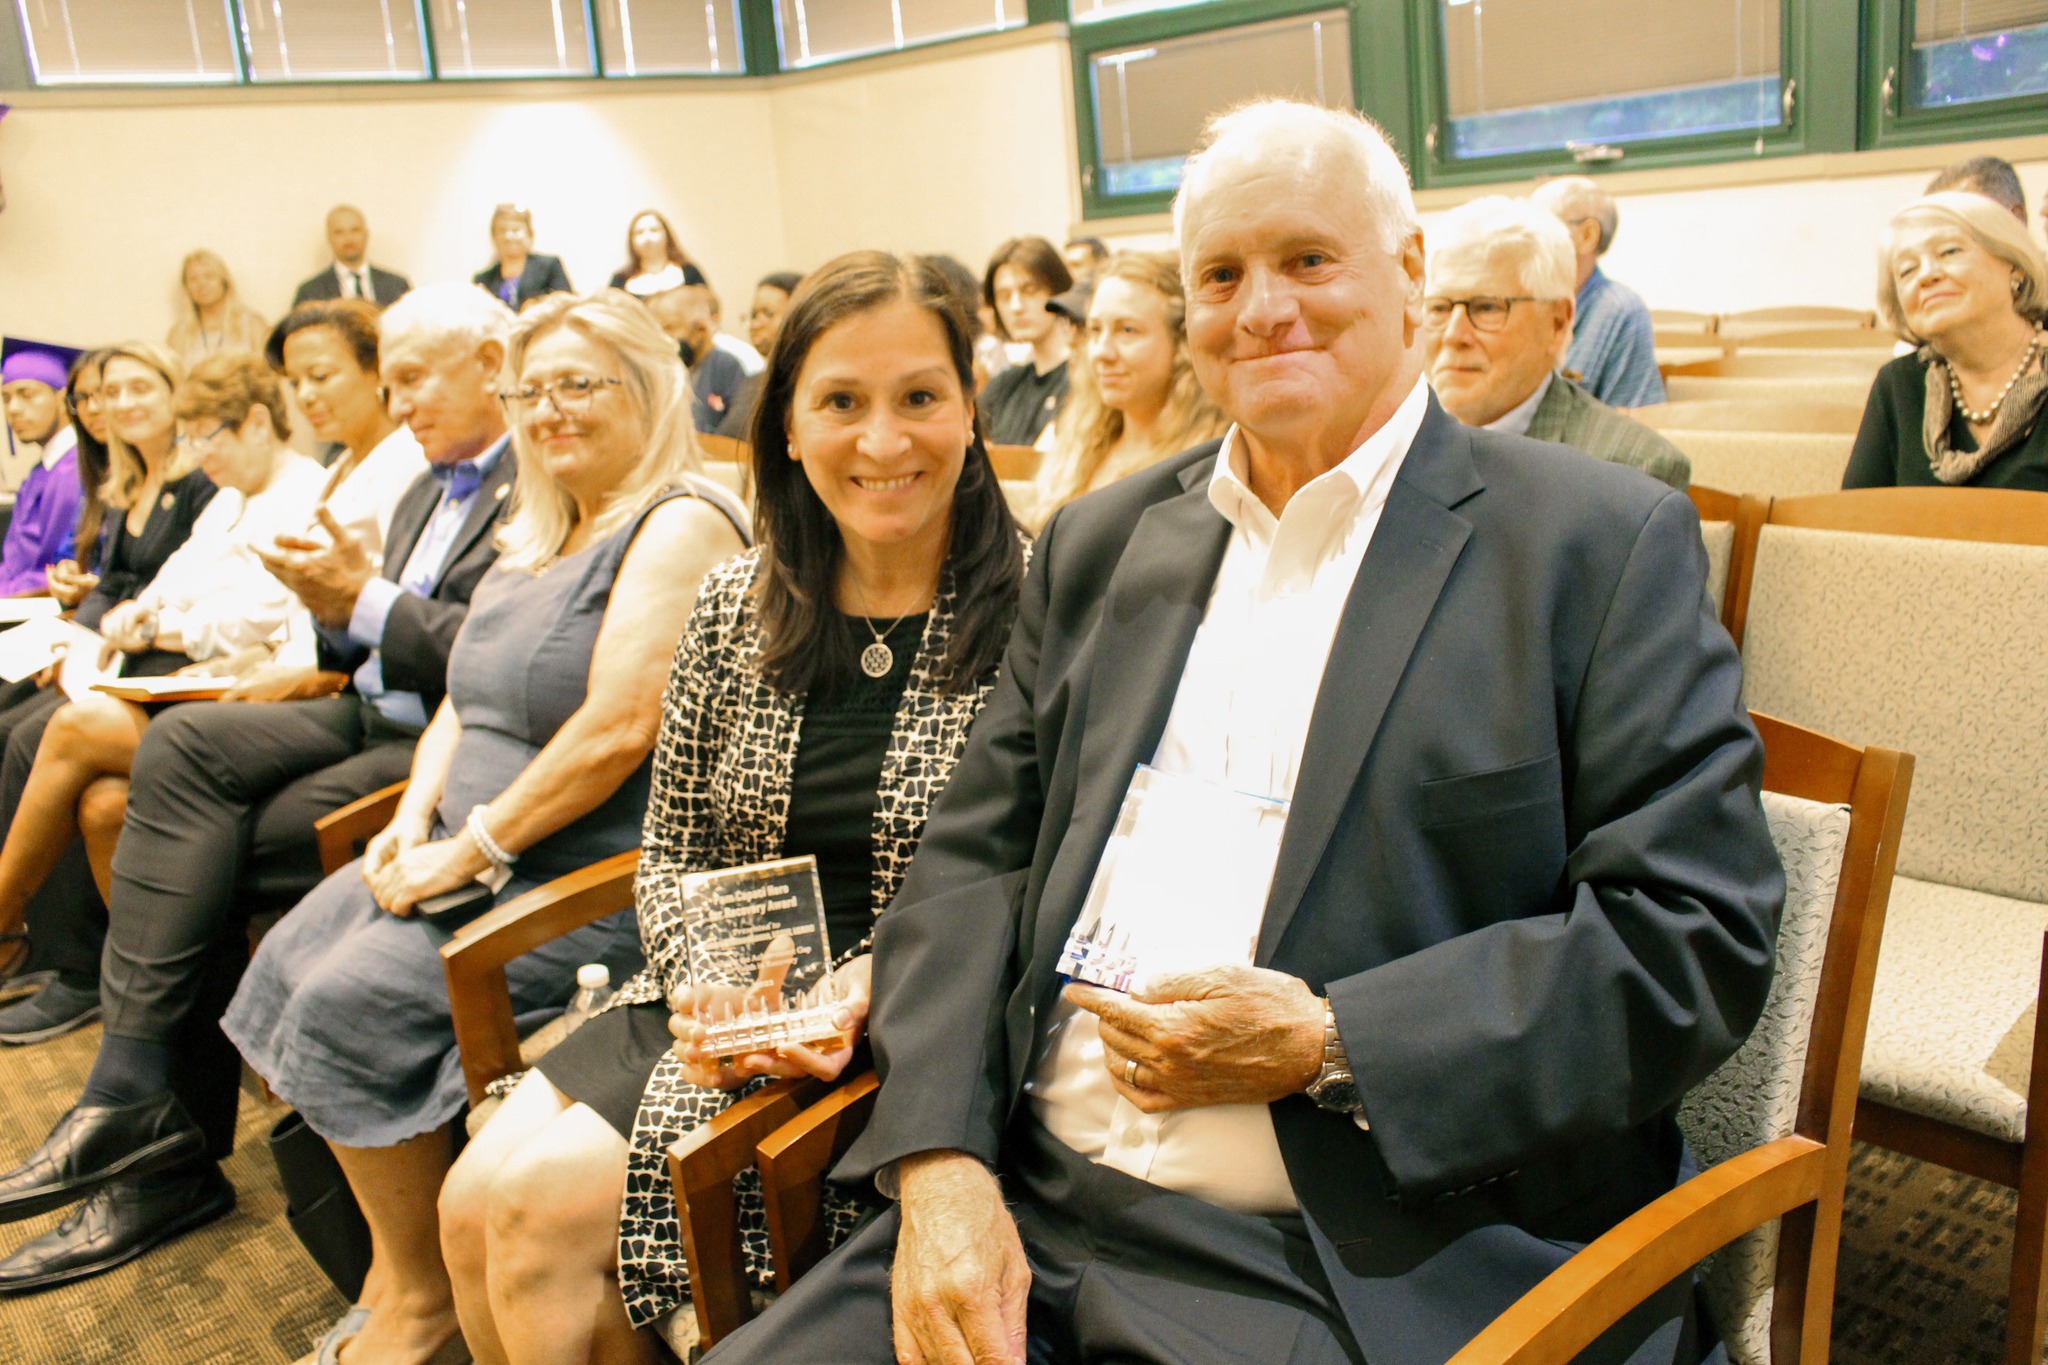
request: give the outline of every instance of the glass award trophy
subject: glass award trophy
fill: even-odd
[[[1208,780],[1138,765],[1057,968],[1063,978],[1127,993],[1143,977],[1252,962],[1289,809],[1286,801],[1237,791]]]
[[[785,1044],[842,1045],[846,1031],[835,1021],[841,1007],[832,978],[824,903],[813,856],[804,856],[684,876],[681,883],[691,983],[710,999],[699,1004],[695,1021],[705,1032],[704,1050],[721,1058],[774,1050]]]

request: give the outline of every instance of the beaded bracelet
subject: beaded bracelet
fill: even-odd
[[[516,862],[516,855],[508,853],[493,839],[485,825],[483,813],[486,806],[480,804],[471,808],[465,826],[479,850],[497,868],[508,868]]]

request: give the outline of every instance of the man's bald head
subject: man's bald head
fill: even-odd
[[[359,210],[349,205],[339,205],[329,210],[326,219],[326,235],[334,259],[348,269],[359,269],[365,260],[369,235],[365,218]]]

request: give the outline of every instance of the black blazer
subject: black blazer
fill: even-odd
[[[448,658],[475,588],[498,556],[494,533],[504,519],[516,472],[514,453],[508,448],[501,453],[469,509],[429,596],[404,593],[392,605],[379,646],[383,682],[388,689],[419,693],[430,717],[445,693]],[[381,576],[396,583],[441,499],[443,489],[430,472],[423,473],[405,490],[392,514]],[[353,674],[370,652],[356,645],[340,650],[324,630],[319,633],[320,668]]]
[[[1740,700],[1740,662],[1704,591],[1706,562],[1691,502],[1643,475],[1557,445],[1463,428],[1432,401],[1360,568],[1329,653],[1255,960],[1331,997],[1372,1131],[1295,1095],[1272,1105],[1278,1141],[1316,1248],[1366,1357],[1378,1365],[1441,1362],[1582,1244],[1673,1185],[1679,1160],[1674,1104],[1747,1036],[1767,993],[1784,881],[1758,802],[1763,753]],[[997,1162],[1060,984],[1054,971],[1135,765],[1155,752],[1229,535],[1207,496],[1214,442],[1067,506],[1041,534],[1000,680],[875,940],[874,1054],[885,1081],[871,1123],[836,1174],[861,1180],[902,1155],[951,1147]],[[1628,1330],[1683,1316],[1691,1293],[1682,1283]]]
[[[372,300],[379,308],[387,307],[412,289],[411,282],[405,276],[370,265],[369,271]],[[331,266],[298,285],[293,301],[293,309],[308,302],[334,300],[342,297],[340,283]]]
[[[530,254],[517,283],[512,307],[516,311],[532,298],[554,292],[573,292],[573,287],[558,257],[541,254]],[[495,261],[491,266],[473,276],[473,282],[496,296],[503,277],[501,265]]]

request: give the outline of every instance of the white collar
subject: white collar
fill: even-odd
[[[1485,429],[1512,435],[1525,435],[1532,423],[1537,410],[1550,390],[1554,380],[1554,372],[1547,372],[1537,386],[1526,399],[1495,420],[1484,425]]]
[[[68,423],[63,423],[56,434],[41,447],[40,460],[41,467],[46,470],[52,469],[67,454],[76,448],[76,433]]]
[[[1356,511],[1374,485],[1382,483],[1407,452],[1428,409],[1429,389],[1419,375],[1412,389],[1391,417],[1338,465],[1298,489],[1283,514],[1308,494],[1310,505],[1327,502],[1333,518]],[[1247,518],[1254,526],[1273,527],[1278,521],[1249,487],[1247,455],[1237,439],[1239,428],[1234,423],[1226,434],[1217,455],[1207,490],[1212,504],[1233,526],[1243,527]]]

